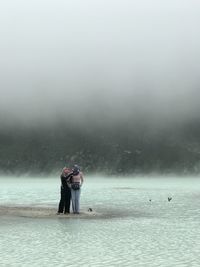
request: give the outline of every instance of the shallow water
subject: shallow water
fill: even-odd
[[[26,218],[18,216],[0,216],[0,252],[1,266],[134,266],[200,266],[200,230],[199,226],[200,220],[200,179],[196,178],[118,178],[94,177],[87,178],[81,193],[81,210],[86,212],[89,207],[104,216],[83,218],[76,216],[69,218],[65,218],[61,216],[54,216],[50,218]],[[0,204],[6,206],[53,207],[56,213],[59,198],[59,179],[47,178],[0,178]],[[167,197],[172,197],[170,203]]]

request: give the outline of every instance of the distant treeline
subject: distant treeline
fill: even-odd
[[[36,174],[49,174],[61,169],[65,165],[70,165],[74,163],[78,163],[86,173],[95,172],[99,172],[109,174],[123,174],[156,172],[167,173],[172,173],[174,172],[183,174],[192,173],[198,173],[200,170],[200,124],[196,123],[192,123],[179,127],[166,127],[161,128],[140,126],[140,124],[130,125],[124,122],[119,125],[111,125],[102,127],[93,128],[81,126],[64,125],[60,124],[55,127],[46,127],[24,129],[14,128],[1,129],[0,134],[0,172],[10,174],[21,174],[25,173]]]

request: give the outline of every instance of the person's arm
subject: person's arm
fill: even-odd
[[[73,175],[73,172],[72,172],[68,174],[66,178],[67,183],[68,182],[72,182],[70,181]]]
[[[82,185],[84,181],[82,172],[81,174],[81,185]]]

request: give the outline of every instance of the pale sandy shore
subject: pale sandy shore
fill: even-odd
[[[141,212],[140,210],[136,210],[131,213],[125,210],[120,210],[104,209],[103,213],[98,212],[94,210],[90,211],[86,210],[82,210],[81,209],[80,214],[72,214],[74,213],[66,214],[61,214],[57,215],[57,210],[56,208],[46,207],[24,206],[22,206],[0,205],[0,216],[6,216],[34,218],[53,218],[66,219],[70,218],[91,219],[112,219],[117,218],[132,217],[136,218],[141,217],[152,217],[152,215],[148,213]]]
[[[86,211],[81,211],[80,214],[72,214],[74,213],[66,214],[67,215],[63,214],[57,215],[56,213],[56,209],[54,208],[42,207],[22,206],[0,206],[0,216],[16,216],[20,217],[39,218],[61,218],[65,219],[70,218],[94,218],[103,217],[103,214],[98,213],[93,211],[92,212]]]

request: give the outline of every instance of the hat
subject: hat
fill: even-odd
[[[80,167],[78,165],[74,165],[72,169],[73,173],[73,175],[78,175],[80,171]]]

